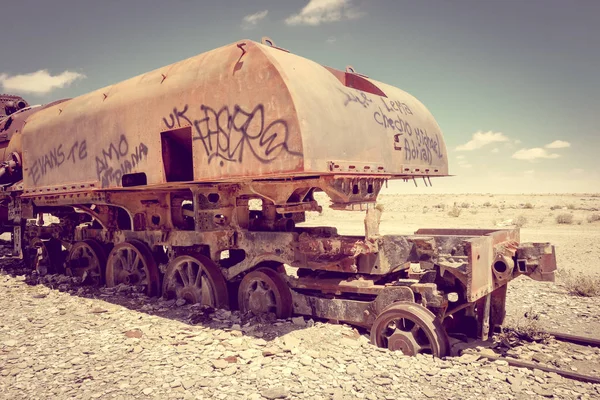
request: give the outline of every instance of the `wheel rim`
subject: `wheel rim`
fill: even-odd
[[[142,286],[148,296],[153,296],[158,295],[160,286],[158,269],[153,256],[151,252],[145,244],[139,241],[134,240],[122,243],[115,246],[109,255],[106,268],[106,282],[108,287],[113,287],[122,284],[133,286]]]
[[[88,239],[83,241],[75,243],[70,249],[66,264],[66,269],[67,275],[81,277],[83,282],[88,282],[93,285],[101,285],[103,282],[104,271],[106,264],[106,253],[99,243],[92,239]]]
[[[447,335],[441,323],[429,310],[420,305],[412,303],[396,303],[387,307],[377,318],[371,329],[371,342],[379,347],[386,348],[393,351],[400,350],[406,355],[431,354],[436,357],[442,357],[446,355],[449,347]]]
[[[184,299],[187,303],[194,304],[198,303],[216,308],[227,308],[228,302],[227,285],[218,267],[213,261],[206,257],[198,254],[179,256],[170,262],[165,275],[163,285],[163,294],[166,299]]]
[[[260,268],[249,273],[243,278],[238,291],[238,300],[240,309],[243,313],[250,311],[256,315],[272,312],[280,319],[289,318],[292,313],[292,299],[290,290],[287,284],[278,273],[268,268]]]

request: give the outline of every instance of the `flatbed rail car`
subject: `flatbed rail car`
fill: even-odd
[[[379,235],[380,210],[374,204],[385,181],[397,179],[427,179],[448,175],[447,153],[440,127],[424,105],[407,93],[347,69],[342,71],[320,65],[276,47],[270,39],[260,44],[246,39],[75,98],[33,107],[17,96],[4,96],[0,118],[2,206],[2,230],[12,232],[15,255],[27,258],[40,273],[63,272],[93,284],[141,286],[147,294],[257,313],[272,312],[282,319],[295,313],[348,322],[369,329],[373,344],[409,354],[428,353],[441,357],[449,352],[448,333],[457,332],[486,339],[491,325],[502,324],[507,282],[522,274],[538,280],[553,280],[556,264],[553,246],[547,243],[520,243],[519,230],[423,229],[412,235]],[[302,227],[306,212],[322,210],[313,195],[317,190],[327,193],[335,210],[366,211],[364,236],[339,235],[334,227]]]

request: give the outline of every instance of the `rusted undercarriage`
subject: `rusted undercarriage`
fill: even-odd
[[[380,177],[351,177],[306,178],[298,181],[239,184],[185,185],[159,190],[85,190],[64,194],[29,193],[19,197],[7,193],[8,221],[3,230],[13,232],[16,254],[27,258],[40,273],[55,272],[77,275],[90,284],[141,285],[148,295],[182,299],[218,307],[237,308],[255,313],[272,312],[282,319],[293,313],[346,322],[369,329],[374,344],[411,354],[424,352],[442,356],[449,352],[448,334],[458,333],[486,339],[492,326],[502,324],[507,282],[522,274],[538,280],[553,280],[556,267],[553,245],[520,243],[518,229],[492,230],[468,230],[422,229],[411,235],[380,235],[378,231],[380,215],[373,202],[383,182]],[[306,211],[321,211],[312,194],[321,189],[330,196],[334,207],[352,209],[361,205],[366,209],[365,236],[342,236],[333,227],[296,227],[304,220]],[[58,218],[58,223],[43,223],[48,214]]]

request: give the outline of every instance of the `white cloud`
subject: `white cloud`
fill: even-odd
[[[556,140],[546,145],[545,144],[545,148],[552,149],[567,148],[571,146],[572,145],[568,142],[560,140]]]
[[[466,157],[463,155],[457,155],[456,158],[460,160],[460,159],[464,159]]]
[[[463,168],[471,168],[472,166],[464,157],[459,155],[460,156],[457,156],[458,161],[458,165]]]
[[[516,152],[512,155],[512,158],[521,160],[534,161],[538,159],[555,159],[560,157],[560,155],[555,153],[549,153],[543,148],[533,148],[529,149],[521,149]]]
[[[346,19],[355,19],[360,17],[364,14],[351,4],[351,0],[310,0],[306,6],[300,10],[300,12],[292,15],[285,19],[285,23],[289,25],[310,25],[315,26],[322,23],[335,22]]]
[[[5,92],[29,93],[37,95],[42,95],[47,94],[53,90],[68,86],[76,80],[85,78],[85,74],[69,71],[65,71],[57,75],[53,76],[46,70],[41,70],[32,73],[10,76],[7,74],[0,74],[0,82]]]
[[[575,168],[571,170],[570,169],[570,173],[576,174],[580,174],[584,172],[584,169],[579,168]]]
[[[328,43],[331,44],[335,43],[337,39],[335,38],[337,37],[331,36],[326,39],[327,44]]]
[[[468,142],[462,145],[460,145],[455,149],[458,151],[470,151],[478,149],[492,143],[503,142],[509,141],[509,138],[500,132],[491,132],[493,131],[483,132],[480,131],[473,134],[472,139]]]
[[[265,11],[255,12],[257,13],[247,15],[243,17],[243,21],[244,23],[243,27],[246,29],[252,28],[258,24],[258,22],[265,18],[268,14],[268,10],[263,10]]]
[[[499,151],[499,148],[495,148],[490,152],[495,153],[499,153],[500,149]]]

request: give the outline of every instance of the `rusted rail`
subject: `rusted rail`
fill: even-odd
[[[552,336],[557,340],[581,345],[596,347],[600,347],[600,339],[592,338],[584,336],[581,336],[563,333],[552,331],[544,332]]]
[[[581,345],[595,347],[600,347],[600,339],[586,336],[582,336],[565,333],[560,332],[556,331],[541,331],[538,333],[550,335],[559,341],[566,342]],[[499,326],[495,328],[495,333],[499,333],[502,332],[503,327]]]
[[[502,360],[506,361],[510,365],[516,367],[532,369],[537,369],[541,370],[545,372],[552,372],[569,379],[597,384],[600,384],[600,377],[585,375],[570,371],[549,367],[542,365],[537,364],[530,362],[499,356],[495,356],[484,354],[480,354],[480,356],[488,359],[493,361]]]

